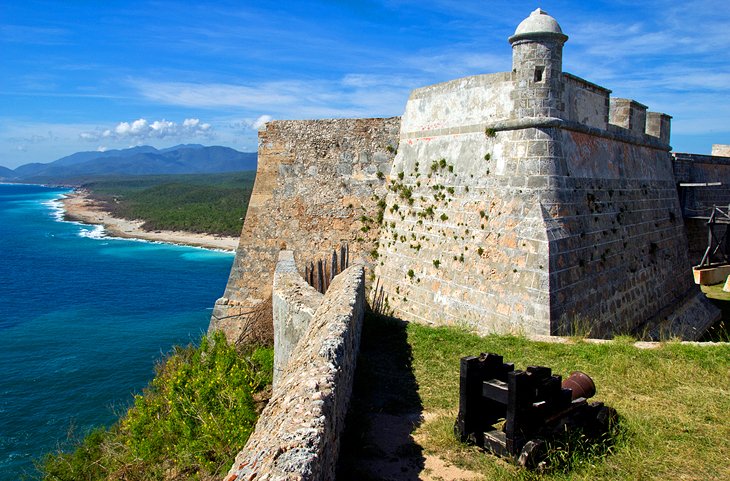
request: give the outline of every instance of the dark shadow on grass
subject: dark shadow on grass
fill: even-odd
[[[707,296],[710,301],[721,311],[721,315],[720,319],[707,329],[707,330],[699,340],[702,342],[730,342],[730,301],[721,299],[714,298]]]
[[[391,480],[416,481],[423,469],[425,460],[422,454],[422,448],[411,438],[411,432],[420,424],[423,407],[418,392],[418,386],[413,372],[411,348],[407,340],[406,322],[368,312],[365,317],[350,407],[341,443],[337,475],[338,480]]]

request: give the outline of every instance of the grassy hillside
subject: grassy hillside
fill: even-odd
[[[432,455],[441,458],[449,465],[474,472],[473,480],[520,480],[535,479],[558,480],[730,480],[730,385],[730,344],[701,346],[667,342],[654,349],[638,349],[630,338],[620,338],[612,343],[594,344],[577,340],[569,344],[534,342],[522,337],[504,336],[479,337],[462,329],[450,327],[434,328],[370,315],[365,321],[355,380],[354,394],[340,467],[343,479],[381,479],[370,468],[401,462],[405,471],[412,468],[428,470],[425,458]],[[530,365],[545,365],[564,377],[574,370],[584,371],[594,379],[598,392],[592,400],[602,401],[618,410],[620,420],[612,442],[597,449],[571,449],[565,446],[554,455],[557,464],[551,472],[540,474],[519,469],[472,446],[460,443],[453,434],[459,399],[459,358],[476,354],[494,351],[520,370]],[[425,420],[410,434],[412,423],[400,432],[392,429],[399,417]],[[388,415],[389,439],[378,445],[378,421]],[[381,452],[388,446],[396,446],[395,452]]]
[[[145,220],[144,229],[151,230],[182,230],[192,232],[236,236],[240,235],[255,177],[255,172],[245,172],[218,174],[164,175],[123,177],[110,177],[91,180],[82,183],[82,187],[92,192],[92,197],[102,202],[106,209],[118,217]]]

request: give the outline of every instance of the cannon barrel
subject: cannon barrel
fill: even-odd
[[[574,400],[581,397],[587,399],[595,395],[596,391],[595,385],[592,379],[586,374],[580,371],[573,371],[562,383],[562,388],[571,389],[572,391],[572,399]]]

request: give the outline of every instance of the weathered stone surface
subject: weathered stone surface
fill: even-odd
[[[268,404],[261,415],[255,429],[243,450],[238,455],[225,480],[334,480],[340,437],[348,407],[360,338],[362,322],[365,307],[363,266],[352,266],[335,277],[300,341],[294,349]]]
[[[323,295],[310,286],[300,275],[295,264],[293,251],[281,251],[275,270],[272,293],[273,322],[274,334],[274,360],[273,389],[276,389],[279,380],[288,362],[290,355],[305,332],[317,309],[322,303]]]
[[[712,147],[712,154],[713,156],[717,156],[730,157],[730,145],[722,144],[713,144]]]
[[[369,253],[374,250],[380,228],[374,218],[378,209],[378,196],[384,196],[385,186],[398,140],[399,118],[382,119],[340,119],[305,121],[270,121],[259,134],[259,150],[257,174],[234,263],[224,295],[215,305],[210,326],[211,330],[222,330],[230,341],[236,341],[246,334],[247,316],[257,312],[256,307],[271,295],[273,274],[279,251],[284,248],[295,252],[303,273],[304,263],[327,257],[344,242],[349,245],[351,264],[361,263],[370,269],[373,261]]]
[[[513,74],[481,75],[415,90],[402,117],[401,140],[393,167],[379,249],[381,262],[376,268],[387,295],[388,308],[404,319],[429,323],[466,324],[484,333],[494,331],[560,335],[588,322],[596,335],[643,331],[672,317],[672,308],[690,313],[676,318],[693,319],[694,335],[716,315],[692,284],[686,239],[669,150],[669,115],[646,112],[646,106],[629,99],[610,99],[610,91],[562,71],[562,37],[524,34],[513,41]]]

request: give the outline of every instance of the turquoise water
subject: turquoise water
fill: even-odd
[[[99,228],[61,221],[56,199],[68,190],[28,185],[0,185],[0,356],[0,481],[18,480],[25,474],[33,474],[33,460],[64,445],[70,434],[80,436],[96,425],[111,425],[153,376],[154,364],[174,345],[197,341],[206,329],[213,303],[223,292],[234,255],[201,249],[101,237]]]

